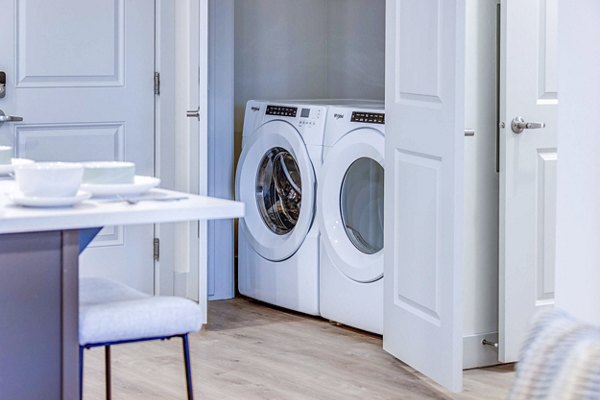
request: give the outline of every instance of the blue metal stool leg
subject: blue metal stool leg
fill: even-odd
[[[184,364],[185,368],[188,400],[193,400],[193,394],[191,368],[191,364],[189,347],[188,334],[183,335],[178,335],[162,337],[157,337],[136,339],[113,342],[95,343],[90,343],[80,347],[80,382],[83,382],[83,353],[84,349],[89,349],[95,347],[105,347],[105,371],[106,393],[106,399],[111,400],[111,346],[114,345],[128,343],[142,342],[154,340],[165,340],[177,337],[181,337],[183,341]],[[80,389],[80,398],[82,398],[83,383]]]
[[[193,400],[194,396],[193,395],[192,381],[191,370],[191,366],[189,350],[188,335],[182,335],[183,343],[184,361],[185,365],[186,379],[188,398],[188,400]]]
[[[105,368],[106,396],[106,400],[111,400],[111,350],[110,345],[106,345],[108,346],[105,346]]]
[[[83,382],[84,354],[84,350],[85,350],[84,346],[79,345],[79,386],[80,384],[79,391],[79,396],[80,400],[84,399],[83,398]]]

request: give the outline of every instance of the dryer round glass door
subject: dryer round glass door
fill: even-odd
[[[383,278],[384,235],[383,230],[384,213],[383,209],[384,193],[384,137],[381,131],[370,128],[361,128],[348,133],[340,139],[326,152],[320,175],[317,212],[324,252],[340,272],[356,282],[367,283]]]
[[[263,221],[271,231],[279,235],[284,235],[292,231],[296,225],[300,216],[302,197],[302,186],[300,170],[296,161],[291,153],[282,147],[276,147],[270,149],[264,156],[260,163],[257,173],[256,184],[256,201]]]
[[[362,157],[353,162],[347,170],[343,179],[340,197],[340,207],[343,226],[349,239],[358,250],[366,254],[374,254],[383,249],[383,224],[384,182],[384,169],[378,162],[370,158]]]

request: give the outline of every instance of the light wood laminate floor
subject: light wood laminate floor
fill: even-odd
[[[326,321],[276,309],[244,299],[239,299],[209,303],[209,325],[201,332],[191,336],[192,367],[196,398],[209,400],[220,399],[261,400],[332,399],[408,399],[505,399],[514,375],[512,366],[507,366],[465,371],[465,391],[457,396],[449,393],[382,350],[382,342],[380,337],[333,325]],[[186,399],[181,340],[171,340],[113,346],[113,399]],[[103,349],[96,348],[85,352],[84,399],[104,399]]]

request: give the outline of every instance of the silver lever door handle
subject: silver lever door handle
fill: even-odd
[[[0,122],[12,122],[23,121],[23,118],[18,116],[2,115],[4,116],[0,116]]]
[[[18,116],[16,116],[6,115],[1,109],[0,111],[0,125],[5,122],[14,122],[23,121],[23,118]]]
[[[545,128],[546,124],[542,122],[525,122],[524,117],[519,116],[514,118],[511,123],[511,127],[514,133],[518,134],[522,133],[526,129],[538,129]]]
[[[189,118],[198,118],[196,119],[200,120],[200,111],[199,107],[195,110],[187,110],[186,112],[186,116]]]

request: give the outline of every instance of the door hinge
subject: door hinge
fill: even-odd
[[[159,72],[155,72],[154,75],[154,94],[156,95],[160,95],[160,74]]]
[[[154,238],[153,241],[153,257],[154,261],[159,261],[160,259],[160,239],[158,238]]]

